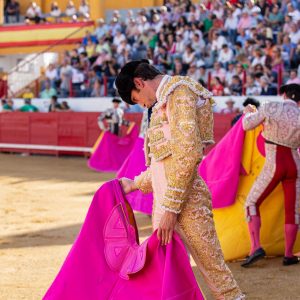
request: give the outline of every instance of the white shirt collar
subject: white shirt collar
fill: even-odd
[[[158,102],[159,100],[159,99],[162,88],[165,84],[165,83],[172,77],[168,75],[164,75],[156,91],[156,98]]]

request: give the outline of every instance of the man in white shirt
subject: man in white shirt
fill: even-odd
[[[52,81],[50,82],[52,82],[57,79],[58,75],[57,69],[55,68],[54,64],[51,63],[51,65],[50,63],[45,73],[46,77]]]
[[[181,33],[178,33],[176,36],[176,40],[175,49],[176,53],[181,54],[183,54],[185,50],[185,46],[186,46]]]
[[[293,22],[298,23],[296,22],[300,21],[300,11],[295,9],[292,3],[289,3],[287,6],[288,11],[288,15],[292,17],[293,21]]]
[[[94,35],[98,37],[97,38],[98,40],[105,36],[108,33],[109,29],[107,25],[101,17],[97,22],[98,25],[94,32]]]
[[[213,51],[217,51],[221,50],[223,45],[226,44],[227,44],[226,38],[222,35],[220,35],[220,33],[216,31],[213,34],[213,39],[211,47],[212,52]]]
[[[125,36],[126,35],[122,34],[121,29],[117,29],[116,34],[113,39],[113,43],[117,48],[121,43],[122,41],[126,40]]]
[[[300,40],[300,30],[299,30],[297,25],[294,23],[292,23],[291,26],[291,33],[289,35],[292,45],[293,44],[297,45]]]
[[[68,17],[72,17],[71,18],[74,16],[76,16],[77,12],[76,7],[74,5],[73,1],[69,1],[65,11],[65,15]]]
[[[237,33],[238,22],[238,18],[234,16],[233,12],[230,9],[229,12],[225,22],[224,27],[228,32],[229,36],[228,37],[232,44],[234,44],[236,39]]]
[[[89,18],[90,10],[88,5],[86,1],[87,0],[82,0],[78,11],[80,16],[83,16],[85,18]]]
[[[233,60],[233,51],[229,48],[227,44],[224,44],[222,47],[222,49],[219,54],[218,61],[219,62],[225,67],[227,67],[228,63]]]
[[[40,21],[44,19],[42,14],[41,9],[36,3],[37,2],[32,2],[28,9],[27,8],[26,15],[26,20],[30,20],[36,22],[34,23],[39,23]]]

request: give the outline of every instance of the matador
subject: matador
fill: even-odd
[[[244,109],[246,114],[243,120],[243,126],[245,130],[250,130],[263,123],[264,128],[262,134],[265,139],[266,158],[264,166],[260,174],[253,185],[246,199],[246,212],[251,242],[251,247],[250,254],[242,264],[243,267],[247,267],[266,255],[265,250],[261,247],[260,240],[260,235],[261,219],[259,210],[260,206],[276,187],[280,183],[282,183],[284,194],[285,218],[284,232],[285,234],[285,255],[283,259],[283,265],[291,265],[299,262],[299,258],[293,255],[293,249],[300,223],[300,158],[298,150],[300,147],[300,84],[290,84],[281,87],[280,91],[283,95],[285,101],[273,101],[264,103],[257,112],[255,107],[248,106]]]
[[[145,150],[147,169],[132,181],[123,178],[121,182],[126,193],[138,189],[145,193],[153,192],[154,196],[152,225],[154,230],[158,229],[158,235],[163,245],[167,244],[171,240],[173,229],[177,231],[193,257],[212,293],[216,299],[244,299],[245,297],[239,288],[229,268],[225,263],[214,225],[210,192],[198,172],[198,166],[202,159],[204,146],[213,142],[213,131],[212,94],[197,82],[187,77],[163,75],[146,61],[130,61],[122,69],[116,80],[116,87],[122,99],[129,104],[139,104],[148,108],[152,107],[152,114],[145,138]]]

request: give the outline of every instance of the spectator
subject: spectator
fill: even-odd
[[[89,45],[88,44],[88,41],[90,41],[95,44],[97,44],[97,40],[96,36],[91,34],[90,31],[87,30],[84,37],[82,41],[82,45],[85,46]]]
[[[61,111],[71,111],[71,109],[68,104],[67,101],[62,101],[61,106]]]
[[[226,38],[222,35],[220,35],[220,33],[216,31],[212,34],[212,41],[211,50],[215,52],[215,56],[219,50],[221,50],[223,45],[226,44],[227,44]]]
[[[276,88],[271,85],[268,78],[269,77],[263,76],[260,78],[261,94],[262,95],[270,96],[272,95],[276,95],[277,93]]]
[[[5,6],[5,13],[4,11],[5,17],[5,21],[6,23],[10,23],[12,19],[12,17],[15,18],[15,22],[19,23],[20,19],[20,6],[18,1],[14,0],[8,0]]]
[[[46,78],[50,81],[51,85],[51,86],[55,88],[56,86],[56,84],[58,80],[58,72],[53,63],[50,63],[45,73]]]
[[[227,44],[224,44],[222,47],[222,49],[219,54],[218,61],[219,62],[221,63],[223,67],[227,69],[229,62],[233,60],[233,51],[229,48]]]
[[[228,86],[231,85],[232,81],[232,78],[235,74],[236,76],[235,65],[232,61],[228,63],[227,70],[225,78],[225,82],[226,82]]]
[[[271,57],[272,57],[274,45],[273,40],[271,38],[267,38],[265,41],[265,47],[264,51],[266,56],[270,58]]]
[[[142,16],[140,22],[140,24],[138,26],[138,30],[140,34],[142,34],[146,32],[150,29],[150,25],[145,16]]]
[[[290,68],[292,60],[293,60],[294,55],[296,47],[296,45],[292,44],[288,35],[286,35],[283,37],[282,50],[282,57],[284,62],[284,66],[287,68]]]
[[[239,111],[239,109],[234,107],[235,102],[231,99],[228,99],[225,103],[227,107],[221,110],[222,115],[223,114],[227,114],[238,113]]]
[[[66,7],[65,14],[68,17],[73,20],[76,20],[77,16],[77,11],[75,6],[73,2],[74,1],[68,1],[68,3]]]
[[[88,33],[82,43],[78,43],[71,55],[65,51],[64,59],[69,60],[72,67],[81,69],[84,79],[80,85],[85,89],[79,91],[82,96],[90,96],[94,85],[89,80],[88,75],[90,70],[94,70],[101,86],[105,86],[105,78],[109,81],[108,94],[114,94],[113,81],[116,73],[127,61],[145,58],[149,59],[163,72],[174,74],[184,74],[188,73],[210,88],[211,84],[208,84],[208,74],[212,74],[211,78],[219,77],[224,88],[225,95],[229,94],[234,86],[232,80],[235,75],[239,77],[236,87],[235,94],[241,94],[241,80],[247,79],[247,83],[242,90],[249,94],[257,94],[261,89],[260,80],[261,76],[269,77],[271,90],[277,90],[276,86],[278,70],[282,68],[282,63],[287,73],[292,69],[298,69],[300,61],[300,38],[299,23],[292,19],[299,14],[299,10],[293,1],[294,8],[277,0],[261,0],[254,3],[250,1],[230,2],[224,10],[225,6],[213,1],[193,5],[189,2],[177,1],[169,2],[158,11],[154,9],[142,9],[135,15],[132,11],[128,12],[126,20],[121,23],[119,11],[115,11],[109,24],[105,24],[104,20],[100,19],[93,35]],[[69,96],[67,76],[60,76],[56,83],[59,88],[59,95]],[[283,20],[282,14],[286,14],[287,8],[292,15],[286,15]],[[221,62],[221,66],[215,67],[214,62]],[[107,62],[113,61],[112,65]]]
[[[85,18],[85,19],[89,19],[90,17],[90,10],[89,5],[88,5],[86,0],[81,0],[79,8],[78,13],[79,16]]]
[[[73,49],[71,53],[70,62],[72,67],[73,66],[78,65],[80,62],[80,60],[77,49]]]
[[[236,42],[238,23],[238,18],[235,16],[234,16],[232,11],[230,10],[229,9],[228,15],[225,22],[224,27],[227,31],[228,33],[228,37],[231,43],[232,44],[234,44]]]
[[[34,98],[34,94],[33,93],[29,87],[27,87],[22,95],[22,98],[26,100],[26,99],[30,99]]]
[[[183,39],[183,35],[181,33],[177,33],[176,35],[175,52],[178,54],[183,55],[183,54],[185,50],[185,43]]]
[[[92,35],[96,36],[97,40],[101,39],[106,36],[106,35],[109,30],[108,26],[107,25],[102,18],[101,18],[97,20],[97,29],[96,27],[94,34]]]
[[[238,40],[235,44],[235,55],[237,56],[243,54],[245,54],[242,43],[239,41]]]
[[[261,94],[261,89],[259,85],[255,80],[255,79],[254,75],[251,75],[247,77],[246,91],[246,95],[249,96],[257,96]]]
[[[295,46],[299,43],[300,39],[300,32],[299,27],[296,23],[292,23],[291,26],[291,31],[289,35],[289,37],[291,41],[291,43],[295,45]]]
[[[183,54],[182,59],[183,65],[185,69],[186,70],[190,64],[192,64],[195,60],[195,52],[191,45],[188,45],[187,44],[186,49]]]
[[[188,76],[196,81],[199,81],[201,76],[200,71],[197,67],[195,62],[193,63],[192,63],[187,71],[187,76]]]
[[[283,21],[283,16],[279,9],[278,5],[273,5],[273,7],[270,13],[266,19],[267,22],[269,26],[270,26],[277,32],[280,28],[281,25]]]
[[[199,79],[198,81],[205,87],[207,87],[208,79],[208,71],[207,73],[205,65],[201,66],[199,68]]]
[[[293,22],[298,23],[300,20],[300,13],[298,9],[296,10],[293,5],[292,3],[288,3],[287,5],[288,15],[292,17]]]
[[[183,76],[187,74],[186,73],[183,66],[182,62],[180,58],[176,58],[174,62],[174,66],[173,75]]]
[[[281,50],[279,47],[275,47],[273,48],[272,57],[272,63],[271,63],[273,75],[275,75],[275,79],[277,80],[277,74],[284,71],[284,65],[282,57]]]
[[[256,48],[254,52],[254,58],[251,64],[252,67],[254,67],[258,64],[265,65],[266,59],[266,57],[263,52],[261,48]]]
[[[157,49],[159,49],[158,54],[154,57],[155,63],[159,69],[163,71],[164,70],[168,70],[170,67],[170,63],[168,55],[167,50],[164,46],[161,46]]]
[[[20,109],[21,112],[38,112],[38,108],[35,106],[31,104],[31,99],[25,99],[24,102],[24,104]]]
[[[103,88],[99,79],[95,78],[97,79],[94,81],[90,96],[93,97],[99,97],[104,96]]]
[[[195,51],[195,53],[198,58],[202,56],[201,54],[205,47],[205,44],[199,33],[195,33],[193,36],[191,45],[192,47]]]
[[[78,63],[77,65],[73,67],[72,74],[72,87],[73,93],[75,97],[84,97],[85,95],[85,88],[86,90],[84,83],[85,77],[82,68]]]
[[[229,88],[231,95],[240,96],[242,95],[242,82],[239,76],[238,75],[234,75],[232,78],[232,83],[229,87]]]
[[[71,77],[65,74],[61,74],[60,81],[59,89],[61,98],[65,98],[68,97],[70,94],[70,87]]]
[[[10,112],[14,110],[13,107],[13,101],[10,97],[7,101],[4,99],[1,100],[2,107],[2,111],[5,112]]]
[[[126,40],[125,36],[122,32],[121,29],[118,29],[116,32],[116,34],[113,39],[113,45],[117,47],[121,44],[121,42]]]
[[[242,15],[240,20],[239,20],[237,28],[240,29],[245,30],[250,28],[252,24],[252,18],[247,8],[246,8],[242,11]]]
[[[284,19],[284,23],[282,31],[283,35],[289,35],[290,31],[291,32],[293,21],[292,22],[292,17],[287,15],[286,15]]]
[[[56,89],[51,86],[51,82],[48,80],[45,81],[45,86],[43,90],[42,90],[40,94],[40,98],[44,99],[48,99],[52,97],[52,96],[56,96],[57,94],[57,93]]]
[[[212,81],[212,92],[214,96],[223,96],[224,94],[224,87],[219,77],[214,77]]]
[[[133,45],[136,39],[139,34],[138,27],[136,22],[132,17],[129,22],[129,24],[127,28],[126,29],[125,33],[128,40],[131,45]],[[155,38],[155,43],[152,47],[154,50],[157,39],[157,36],[158,35],[154,34]]]
[[[246,41],[248,38],[248,37],[244,28],[239,28],[238,31],[238,36],[236,40],[238,41],[236,42],[240,42],[242,48],[244,46]]]
[[[226,75],[226,70],[223,68],[222,67],[220,63],[219,62],[215,62],[214,64],[214,68],[212,72],[212,77],[218,77],[223,83]]]
[[[26,14],[25,18],[27,22],[32,21],[33,21],[37,24],[38,24],[42,21],[45,21],[45,19],[43,15],[40,7],[33,1],[28,8],[26,12]]]
[[[300,84],[300,78],[297,73],[297,70],[291,70],[290,72],[290,76],[286,83],[287,84],[292,84],[292,83],[296,84]]]
[[[59,7],[57,2],[56,1],[51,3],[50,12],[50,16],[54,19],[56,23],[60,22],[60,18],[62,14],[62,13]]]
[[[57,101],[57,95],[56,97],[55,95],[51,97],[49,108],[48,107],[48,112],[54,112],[59,111],[61,110],[61,106]]]
[[[260,24],[263,20],[263,16],[261,14],[261,10],[258,6],[255,6],[251,9],[250,13],[252,18],[251,21],[251,28],[256,28],[258,24],[259,22]]]

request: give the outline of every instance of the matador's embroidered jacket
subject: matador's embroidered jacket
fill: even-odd
[[[162,204],[163,209],[178,213],[180,213],[188,191],[191,186],[199,164],[203,156],[203,150],[205,145],[213,143],[213,118],[212,105],[213,103],[212,94],[191,78],[180,76],[165,76],[157,91],[157,102],[153,109],[149,128],[145,140],[145,152],[147,165],[150,166],[151,161],[164,161],[167,157],[171,157],[165,167],[166,176],[168,185]],[[140,190],[146,193],[152,191],[151,180],[151,172],[149,167],[145,172],[134,179]]]

